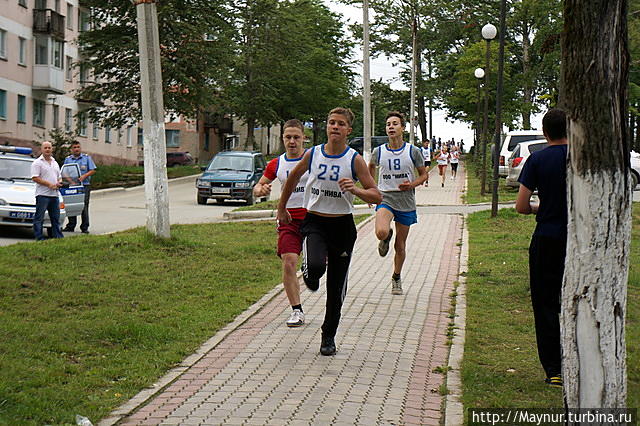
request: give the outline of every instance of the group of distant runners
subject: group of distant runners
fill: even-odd
[[[428,186],[428,174],[432,160],[431,145],[428,141],[420,148],[403,141],[405,119],[401,113],[394,111],[387,113],[385,127],[389,142],[374,149],[368,166],[360,153],[347,145],[347,138],[352,131],[354,114],[348,108],[335,108],[329,112],[326,125],[327,143],[304,150],[304,125],[297,119],[286,121],[283,132],[284,153],[270,162],[253,191],[258,198],[271,194],[271,181],[277,179],[283,184],[277,210],[277,254],[282,258],[283,284],[293,311],[285,323],[290,327],[301,327],[305,322],[296,270],[299,256],[303,254],[302,277],[310,291],[318,291],[321,277],[326,273],[326,307],[321,339],[320,354],[327,356],[336,354],[335,338],[347,289],[348,271],[357,235],[352,213],[354,196],[376,206],[375,225],[379,256],[387,256],[394,232],[390,222],[395,221],[394,263],[391,281],[391,294],[403,295],[401,274],[406,255],[406,242],[411,224],[417,223],[415,188],[423,185]],[[531,292],[540,360],[547,376],[546,382],[553,386],[562,386],[559,329],[559,298],[566,242],[566,188],[563,178],[566,174],[566,118],[562,111],[553,108],[543,118],[543,130],[550,148],[533,154],[525,166],[520,179],[521,185],[516,206],[517,211],[524,214],[537,213],[537,225],[530,247]],[[445,185],[447,167],[451,164],[451,179],[455,179],[460,158],[459,148],[453,144],[450,149],[443,144],[433,157],[437,163],[441,186]],[[537,189],[541,205],[530,203],[531,194]],[[377,185],[373,176],[378,169]]]

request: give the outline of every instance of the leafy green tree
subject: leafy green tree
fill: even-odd
[[[228,82],[228,69],[233,58],[231,36],[235,30],[227,18],[230,14],[230,6],[220,0],[172,0],[157,3],[165,110],[194,117],[199,110],[219,105],[218,89]],[[105,125],[118,126],[141,119],[140,80],[136,18],[135,6],[128,1],[83,0],[83,6],[91,10],[92,27],[79,35],[80,60],[78,66],[81,72],[81,87],[76,97],[90,107],[86,111],[90,119]]]

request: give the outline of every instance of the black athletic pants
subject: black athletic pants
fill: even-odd
[[[566,240],[533,235],[529,250],[530,281],[531,295],[535,323],[536,335],[539,358],[547,377],[561,375],[561,360],[560,323],[559,318],[561,303],[561,292],[564,269],[566,248]]]
[[[327,293],[325,319],[322,328],[323,336],[335,336],[341,316],[341,308],[346,295],[347,287],[348,270],[354,245],[357,237],[357,231],[351,214],[337,217],[324,217],[308,212],[301,226],[301,232],[304,238],[303,243],[303,261],[302,270],[304,280],[314,286],[327,270]]]

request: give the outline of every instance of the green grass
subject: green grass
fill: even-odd
[[[29,243],[0,248],[0,376],[0,424],[13,425],[72,424],[77,413],[96,421],[160,377],[196,349],[208,338],[280,282],[280,262],[275,253],[276,240],[272,222],[173,226],[171,240],[165,242],[153,239],[142,228],[113,235],[53,240],[38,244]]]
[[[123,186],[127,187],[141,185],[144,183],[144,168],[139,166],[107,165],[99,165],[95,173],[92,177],[92,189],[101,189],[105,188]],[[167,168],[167,172],[169,179],[173,178],[203,173],[198,166],[175,166]]]
[[[467,154],[465,164],[467,174],[468,184],[467,192],[463,196],[463,201],[468,204],[484,203],[492,201],[492,173],[489,169],[487,176],[486,185],[486,191],[484,196],[480,195],[481,184],[479,174],[478,165],[472,161],[471,155]],[[515,201],[518,192],[518,188],[511,188],[506,186],[504,177],[499,179],[498,196],[498,202]]]
[[[553,408],[563,407],[562,390],[550,388],[543,383],[544,373],[538,361],[529,289],[528,266],[528,246],[535,223],[534,217],[518,215],[513,209],[501,209],[497,218],[491,220],[489,212],[479,212],[469,216],[469,269],[467,277],[467,316],[465,349],[462,369],[463,391],[463,401],[465,408],[502,407],[524,407]],[[628,309],[626,334],[628,361],[628,407],[638,407],[640,403],[640,331],[638,325],[640,320],[640,215],[637,211],[634,215],[634,225],[630,265]]]

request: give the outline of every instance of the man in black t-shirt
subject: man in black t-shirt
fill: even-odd
[[[561,109],[551,109],[543,118],[543,133],[549,144],[547,148],[532,154],[526,162],[518,180],[521,184],[516,202],[516,210],[523,214],[536,214],[536,227],[531,240],[529,252],[530,286],[539,358],[546,374],[546,383],[552,386],[562,387],[561,363],[560,326],[559,320],[561,291],[566,250],[567,230],[567,201],[566,178],[567,146],[566,115]],[[533,204],[530,200],[532,193],[538,191],[539,204]]]

